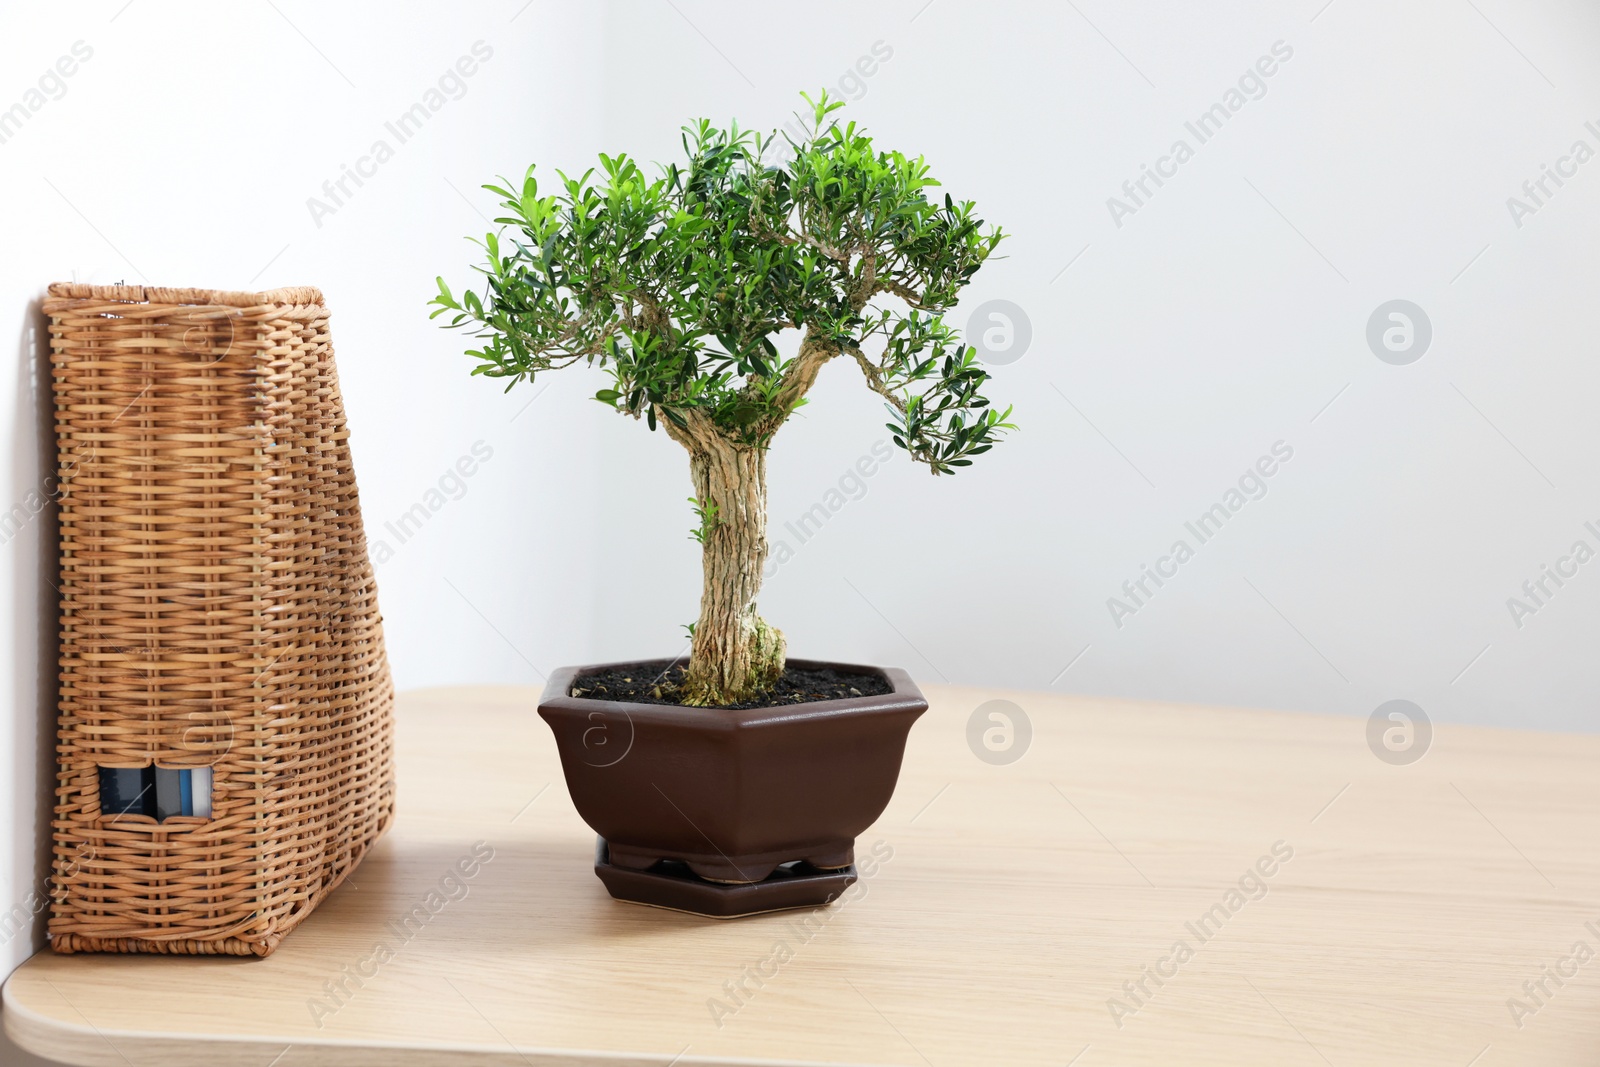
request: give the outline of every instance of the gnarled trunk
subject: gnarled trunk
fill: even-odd
[[[688,431],[672,433],[688,448],[697,501],[707,516],[703,529],[703,593],[681,700],[701,707],[748,701],[772,686],[783,673],[786,645],[782,633],[764,622],[757,613],[756,603],[767,555],[765,449],[732,444],[708,428],[694,424]]]

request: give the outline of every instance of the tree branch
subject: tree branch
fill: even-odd
[[[831,344],[821,338],[814,327],[809,327],[796,358],[785,373],[783,381],[775,397],[779,423],[789,415],[813,385],[822,366],[839,352],[838,347]]]
[[[660,417],[658,421],[670,438],[682,445],[691,455],[712,453],[717,450],[732,447],[732,443],[726,440],[709,417],[696,408],[672,408],[670,416],[662,405],[656,405]],[[683,425],[678,425],[678,419],[682,420]]]
[[[862,253],[861,275],[849,298],[852,311],[859,313],[876,292],[882,291],[877,279],[877,253],[871,249]]]
[[[888,293],[899,297],[907,303],[910,307],[921,310],[929,310],[928,306],[922,303],[923,295],[907,286],[891,279],[886,279],[876,283],[875,291]]]
[[[878,367],[870,359],[857,345],[845,344],[843,350],[853,356],[860,367],[870,389],[884,397],[903,415],[906,411],[906,403],[884,382]]]

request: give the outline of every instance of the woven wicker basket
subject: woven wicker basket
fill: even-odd
[[[313,287],[250,293],[57,283],[43,307],[50,318],[58,437],[61,547],[60,705],[51,942],[56,952],[94,951],[266,955],[350,872],[392,819],[394,791],[391,685],[322,296]],[[101,810],[102,768],[187,768],[196,784],[210,777],[209,814],[164,816]]]

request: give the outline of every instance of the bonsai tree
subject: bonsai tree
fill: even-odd
[[[432,317],[452,313],[449,326],[474,328],[476,374],[508,379],[507,388],[577,362],[599,368],[611,378],[594,399],[667,434],[688,452],[704,574],[700,610],[677,700],[701,707],[750,701],[783,674],[786,641],[756,611],[767,545],[766,454],[777,432],[802,403],[826,363],[845,356],[886,403],[894,442],[937,475],[966,466],[1012,427],[979,391],[989,377],[943,316],[1004,236],[973,216],[973,203],[928,198],[936,183],[922,158],[878,150],[864,131],[830,116],[844,104],[823,94],[809,104],[798,139],[785,132],[787,163],[766,160],[784,149],[776,135],[713,127],[706,119],[682,129],[686,162],[669,164],[650,178],[626,155],[598,157],[603,173],[561,178],[557,191],[543,196],[531,165],[522,182],[483,186],[501,196],[512,235],[485,235],[487,289],[456,296],[441,277]]]

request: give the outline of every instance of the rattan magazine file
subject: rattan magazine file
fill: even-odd
[[[314,287],[257,293],[56,283],[47,300],[59,454],[60,612],[58,776],[53,828],[54,876],[49,934],[54,950],[267,955],[356,865],[393,819],[393,693],[323,298]],[[143,789],[132,803],[101,796],[119,774],[159,781],[160,811]]]

